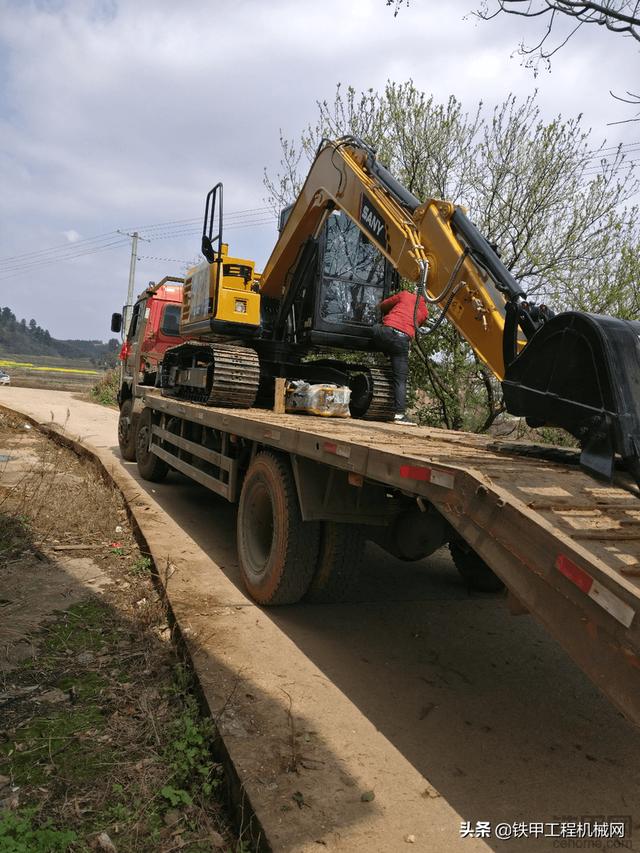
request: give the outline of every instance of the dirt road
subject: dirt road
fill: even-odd
[[[235,551],[235,508],[173,473],[165,484],[132,483],[129,498],[138,495],[164,555],[173,607],[194,644],[192,653],[217,704],[228,747],[234,751],[242,780],[276,850],[332,850],[393,851],[407,848],[432,851],[485,849],[543,851],[556,849],[561,838],[519,838],[505,842],[460,837],[460,822],[552,822],[631,815],[640,839],[640,736],[599,693],[531,617],[512,617],[501,598],[467,593],[444,551],[420,563],[403,564],[370,544],[363,579],[351,602],[334,606],[299,606],[262,611],[248,602],[240,586]],[[136,466],[120,461],[116,441],[117,412],[76,400],[69,394],[3,387],[0,402],[47,422],[52,418],[98,449],[103,461],[137,480]]]

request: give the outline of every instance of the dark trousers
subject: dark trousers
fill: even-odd
[[[406,388],[408,369],[408,359],[411,340],[407,335],[398,333],[388,326],[378,324],[373,327],[373,340],[376,349],[389,355],[392,369],[395,404],[395,410],[397,414],[404,414],[406,406]]]

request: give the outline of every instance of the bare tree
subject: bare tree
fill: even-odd
[[[536,41],[527,45],[523,39],[517,49],[527,65],[537,73],[541,61],[549,69],[551,58],[585,25],[596,25],[640,42],[640,0],[601,0],[597,2],[590,0],[482,0],[480,8],[470,13],[484,20],[491,20],[503,15],[509,15],[540,20],[544,25]],[[625,103],[640,107],[640,92],[627,90],[624,96],[611,92],[615,99]],[[403,5],[409,6],[409,0],[386,0],[386,5],[393,7],[395,17]],[[612,124],[640,121],[640,112],[635,116]]]
[[[483,0],[481,7],[475,14],[484,20],[491,20],[502,14],[507,14],[522,17],[543,19],[545,26],[537,42],[529,46],[522,42],[519,50],[522,55],[528,57],[528,64],[535,67],[540,60],[548,64],[552,56],[566,44],[582,26],[590,24],[602,27],[613,32],[627,35],[640,42],[640,3],[636,0],[603,0],[596,2],[589,0]]]

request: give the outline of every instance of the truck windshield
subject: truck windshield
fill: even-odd
[[[385,259],[355,224],[344,214],[340,212],[330,215],[325,226],[324,249],[320,295],[320,318],[329,323],[353,323],[371,326],[375,321],[375,306],[383,297],[385,278]]]

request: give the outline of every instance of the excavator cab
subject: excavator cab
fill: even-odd
[[[318,238],[308,240],[298,257],[280,314],[280,328],[284,336],[302,346],[336,347],[356,350],[369,349],[372,337],[371,330],[376,321],[376,307],[390,292],[397,276],[389,263],[362,231],[343,211],[335,210],[327,218]],[[282,228],[289,208],[284,210],[280,220]]]
[[[320,240],[316,277],[315,298],[313,322],[308,334],[308,341],[313,344],[325,345],[352,343],[354,348],[362,348],[371,338],[371,327],[376,323],[376,306],[389,294],[392,278],[392,270],[384,257],[361,231],[344,213],[335,211],[327,218]]]

